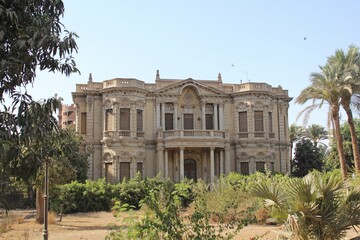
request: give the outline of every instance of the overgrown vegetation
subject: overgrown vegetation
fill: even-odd
[[[265,205],[271,213],[271,216],[276,219],[285,226],[286,231],[281,234],[281,239],[309,240],[311,239],[326,240],[341,239],[345,236],[346,230],[360,224],[360,190],[358,185],[353,185],[348,181],[343,181],[340,172],[338,171],[333,173],[323,174],[319,172],[312,172],[303,178],[293,178],[284,183],[265,181],[261,181],[253,190],[254,195],[265,200]]]

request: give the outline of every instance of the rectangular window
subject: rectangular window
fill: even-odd
[[[143,131],[143,110],[139,110],[138,108],[137,113],[137,120],[136,118],[137,122],[137,131]]]
[[[239,132],[248,132],[247,116],[247,112],[245,111],[241,112],[239,112]]]
[[[272,116],[272,112],[268,112],[268,121],[269,127],[268,125],[269,129],[269,132],[272,133],[273,131],[273,125]]]
[[[105,116],[105,131],[112,130],[113,126],[112,125],[113,120],[112,117],[112,109],[106,109]]]
[[[263,172],[265,172],[265,162],[256,162],[256,171]]]
[[[173,126],[173,113],[165,113],[165,130],[170,130],[174,129]]]
[[[107,182],[112,183],[114,182],[113,173],[113,168],[112,163],[105,163],[105,178]]]
[[[274,162],[270,162],[270,169],[273,173],[275,171],[275,167]]]
[[[193,114],[184,114],[184,129],[194,129],[194,125]]]
[[[255,132],[262,132],[264,131],[263,122],[263,111],[254,111],[254,120],[255,128]]]
[[[241,162],[240,165],[240,173],[243,175],[249,175],[249,163],[247,162]]]
[[[137,162],[137,172],[139,172],[142,176],[143,172],[143,163],[141,162]]]
[[[130,130],[130,109],[128,108],[120,108],[120,130]]]
[[[82,112],[81,115],[81,134],[86,134],[87,124],[87,114],[86,112]]]
[[[213,124],[213,114],[207,114],[205,115],[206,119],[206,129],[214,129]]]
[[[127,180],[131,179],[130,178],[130,162],[120,162],[120,181],[123,181],[124,177]]]

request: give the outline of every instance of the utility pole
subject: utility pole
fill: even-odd
[[[49,158],[46,158],[45,165],[45,182],[44,197],[43,195],[44,201],[44,221],[43,238],[44,240],[48,240],[48,200],[49,176]]]

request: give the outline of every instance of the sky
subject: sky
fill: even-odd
[[[350,44],[360,45],[360,32],[359,28],[360,18],[360,0],[304,0],[300,1],[290,0],[254,0],[250,1],[236,0],[184,0],[180,1],[170,0],[108,0],[103,2],[92,0],[63,0],[65,5],[65,14],[62,22],[67,30],[75,32],[80,36],[77,40],[79,51],[74,57],[81,74],[75,74],[68,77],[58,74],[43,72],[38,72],[33,86],[27,88],[35,100],[52,97],[57,94],[64,99],[64,103],[72,104],[71,94],[79,83],[87,83],[90,72],[94,81],[102,81],[115,78],[134,78],[150,83],[155,82],[156,69],[160,71],[160,77],[174,79],[216,80],[219,72],[224,83],[257,82],[265,82],[275,87],[280,85],[289,91],[289,96],[295,98],[290,102],[289,115],[289,123],[303,124],[302,118],[296,121],[298,113],[308,105],[297,105],[295,100],[302,90],[311,84],[309,78],[311,72],[319,72],[319,66],[324,65],[328,57],[334,54],[337,49],[347,50]],[[323,110],[315,110],[308,123],[327,125],[326,105]],[[343,114],[342,120],[347,120]]]

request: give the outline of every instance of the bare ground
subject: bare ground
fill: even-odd
[[[81,213],[64,215],[61,222],[59,221],[59,217],[50,217],[49,232],[49,240],[61,240],[65,239],[78,240],[97,240],[105,238],[115,226],[121,226],[123,218],[121,217],[115,218],[111,212],[95,212],[93,213]],[[3,224],[6,219],[4,218],[0,218],[0,224],[7,225],[6,229],[0,229],[0,238],[5,240],[32,240],[43,239],[43,225],[36,224],[34,211],[18,211],[14,212],[10,212],[9,224]],[[241,240],[258,239],[269,240],[276,239],[277,231],[281,230],[281,227],[277,226],[269,226],[249,225],[241,230],[235,239]],[[347,233],[346,239],[360,239],[359,234],[354,230],[349,230]],[[1,233],[3,230],[6,233]]]

